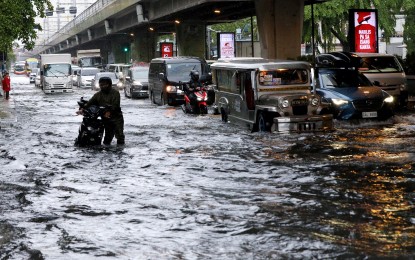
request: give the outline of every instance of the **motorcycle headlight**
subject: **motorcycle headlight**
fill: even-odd
[[[169,85],[167,86],[166,87],[166,91],[169,92],[176,92],[177,88],[178,87],[174,86]]]
[[[290,107],[289,106],[289,101],[287,99],[283,99],[281,102],[281,106],[284,108]]]
[[[117,87],[122,87],[122,82],[118,82],[117,85]]]
[[[313,106],[318,106],[319,104],[319,99],[317,97],[313,97],[311,100],[312,107]]]
[[[198,96],[197,99],[197,101],[202,101],[204,99]]]
[[[394,101],[394,97],[392,96],[390,96],[386,98],[385,97],[384,102],[389,103],[393,103]]]
[[[98,89],[99,89],[99,83],[95,83],[95,88]]]
[[[343,99],[332,99],[333,104],[337,106],[342,106],[340,105],[348,104],[348,101]]]

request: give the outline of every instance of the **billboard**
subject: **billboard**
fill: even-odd
[[[163,42],[161,43],[160,44],[160,48],[161,56],[162,58],[171,57],[173,56],[173,43],[169,43]]]
[[[235,56],[235,33],[229,32],[219,32],[218,34],[217,32],[218,46],[218,58],[234,58]]]
[[[378,53],[378,24],[377,9],[349,9],[349,40],[351,51],[357,52]]]

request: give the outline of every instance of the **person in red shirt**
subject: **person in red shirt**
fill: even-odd
[[[9,73],[7,72],[5,72],[4,75],[2,82],[2,86],[6,100],[10,99],[9,98],[9,93],[11,88],[10,84],[10,80]]]

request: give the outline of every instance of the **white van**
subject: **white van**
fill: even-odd
[[[380,87],[394,97],[396,101],[398,108],[406,108],[408,101],[408,96],[407,81],[405,73],[403,67],[395,56],[390,54],[372,53],[351,53],[358,56],[359,56],[362,60],[358,69],[362,73],[371,81],[376,85]]]

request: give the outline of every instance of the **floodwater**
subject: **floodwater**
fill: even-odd
[[[195,116],[185,115],[180,108],[152,105],[148,99],[134,100],[125,98],[122,92],[122,104],[125,120],[126,146],[120,147],[77,148],[73,145],[82,117],[74,115],[81,95],[88,99],[94,92],[89,89],[76,89],[74,93],[53,95],[45,95],[24,77],[12,77],[13,90],[9,101],[1,100],[3,106],[11,106],[18,119],[0,130],[0,259],[251,259],[373,259],[378,258],[411,259],[415,258],[415,174],[414,170],[415,140],[415,117],[410,113],[395,116],[392,124],[366,123],[361,125],[336,122],[336,132],[309,134],[287,134],[253,133],[230,124],[224,124],[217,115]]]

